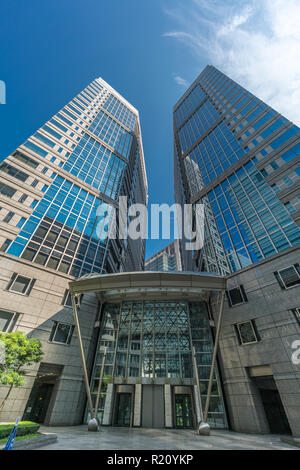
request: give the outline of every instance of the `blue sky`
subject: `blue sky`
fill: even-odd
[[[296,0],[235,0],[84,0],[9,0],[1,4],[0,31],[0,80],[5,81],[7,89],[7,105],[0,105],[0,161],[7,156],[30,135],[96,77],[100,76],[138,108],[140,114],[149,190],[149,203],[173,203],[173,168],[172,107],[188,86],[208,63],[212,63],[298,124],[300,120],[300,74],[299,47],[300,2]],[[168,243],[168,240],[147,241],[147,257]]]

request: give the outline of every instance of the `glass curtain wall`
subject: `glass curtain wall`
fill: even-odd
[[[99,383],[100,372],[104,349],[106,348],[106,356],[104,372],[104,382],[98,414],[99,418],[103,416],[107,385],[115,377],[124,379],[135,378],[137,383],[143,378],[154,379],[178,379],[178,384],[185,380],[194,378],[192,354],[192,345],[195,345],[201,393],[204,407],[212,358],[213,340],[210,329],[206,303],[202,302],[189,303],[182,301],[152,301],[130,302],[126,301],[119,304],[105,304],[98,348],[92,382],[93,397],[95,401]],[[209,418],[211,425],[215,427],[227,427],[222,395],[219,383],[218,372],[216,368],[213,384]]]

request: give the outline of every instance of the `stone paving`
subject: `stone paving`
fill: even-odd
[[[235,450],[299,450],[296,447],[280,442],[280,436],[276,435],[259,435],[236,433],[231,431],[213,430],[210,437],[199,436],[192,430],[160,429],[136,428],[103,427],[99,433],[88,432],[86,424],[81,426],[63,427],[49,427],[41,426],[40,431],[44,433],[55,433],[58,437],[58,441],[54,444],[42,447],[38,450],[134,450]]]

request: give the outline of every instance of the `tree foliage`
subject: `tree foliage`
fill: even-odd
[[[4,357],[4,361],[0,361],[0,384],[9,386],[9,390],[8,393],[0,405],[0,412],[14,385],[16,387],[24,385],[25,381],[24,377],[26,373],[25,367],[41,361],[43,354],[41,344],[39,340],[35,338],[28,338],[25,333],[20,331],[8,333],[4,333],[0,331],[0,342],[4,347],[5,352]]]

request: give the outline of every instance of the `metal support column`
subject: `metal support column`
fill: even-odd
[[[86,392],[90,411],[91,419],[88,426],[89,430],[98,430],[96,429],[92,429],[95,421],[97,425],[97,423],[95,419],[92,401],[91,393],[89,383],[87,370],[82,340],[79,322],[78,317],[77,306],[75,300],[75,295],[71,292],[71,298],[73,310],[78,339],[80,352],[82,362],[85,384]],[[96,427],[98,428],[98,424]]]
[[[99,403],[101,392],[103,378],[104,368],[106,357],[107,347],[106,349],[105,347],[104,352],[102,359],[101,371],[100,373],[99,382],[96,400],[95,407],[95,416],[94,416],[97,420],[98,422],[97,414],[98,416],[98,411]],[[100,421],[99,424],[101,424]],[[102,423],[102,418],[101,421]]]
[[[219,313],[216,334],[213,355],[210,373],[208,388],[206,401],[204,415],[204,421],[206,422],[207,420],[210,401],[213,377],[216,360],[218,347],[221,324],[223,312],[224,300],[225,294],[225,290],[222,290],[221,297]]]
[[[193,355],[194,369],[195,373],[196,383],[198,395],[199,408],[200,416],[200,422],[204,421],[203,420],[203,411],[202,404],[200,387],[198,370],[197,366],[196,355],[195,346],[192,347]]]

